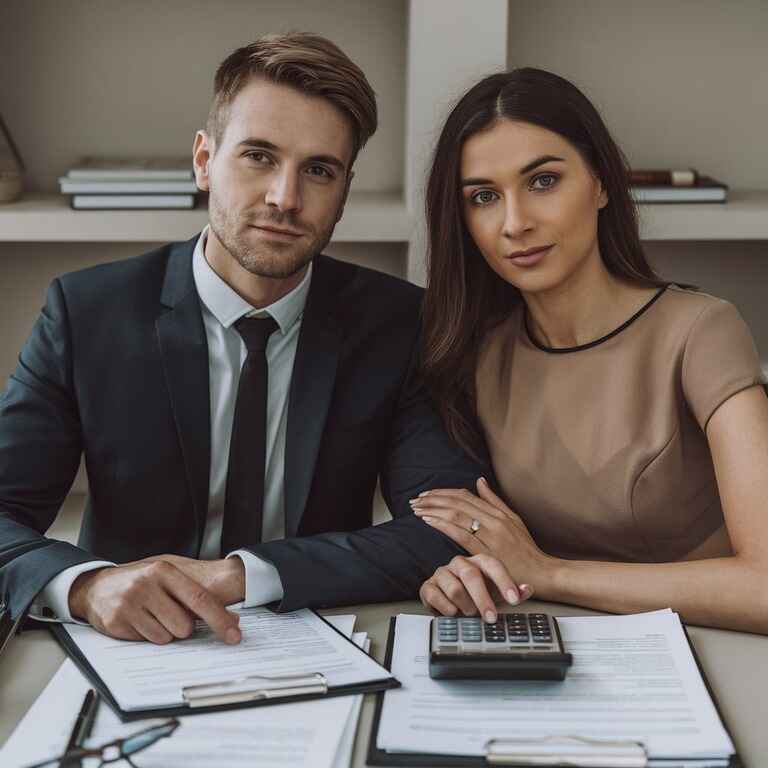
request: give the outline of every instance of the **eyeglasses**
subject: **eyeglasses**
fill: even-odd
[[[99,767],[124,759],[133,768],[139,768],[130,760],[131,756],[149,747],[159,740],[171,736],[181,723],[178,719],[172,718],[160,724],[144,729],[126,737],[117,739],[94,748],[80,748],[71,750],[57,757],[27,767],[30,768],[42,768],[46,766],[57,766],[65,768],[79,764],[79,760],[86,757],[99,757],[101,761]]]

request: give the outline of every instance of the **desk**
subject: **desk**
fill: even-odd
[[[689,629],[690,636],[716,695],[724,717],[745,765],[749,768],[768,766],[768,730],[765,726],[765,714],[768,710],[768,637],[694,627]],[[27,632],[13,639],[0,661],[0,745],[4,742],[63,661],[64,655],[50,634],[46,630]],[[379,661],[383,660],[390,616],[399,613],[426,613],[416,601],[335,609],[323,614],[355,613],[358,617],[355,629],[369,632],[373,642],[372,652]],[[373,713],[374,695],[367,695],[363,706],[355,746],[352,768],[361,768],[366,765],[365,759]],[[584,615],[592,612],[577,608],[529,601],[528,608],[550,612],[556,615]]]

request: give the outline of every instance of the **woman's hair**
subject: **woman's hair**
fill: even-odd
[[[322,97],[330,101],[346,115],[353,129],[353,161],[362,147],[377,129],[377,106],[374,92],[361,69],[355,64],[330,40],[312,33],[291,32],[282,34],[268,34],[234,51],[218,67],[214,81],[214,93],[207,123],[207,130],[217,144],[221,142],[227,122],[230,105],[238,93],[254,76],[294,88],[306,95]]]
[[[629,192],[628,164],[593,105],[572,83],[550,72],[533,68],[523,68],[488,76],[471,88],[459,101],[447,119],[435,149],[426,192],[426,211],[428,231],[427,286],[424,307],[422,374],[451,436],[473,455],[481,455],[483,443],[476,426],[474,379],[478,350],[488,330],[506,317],[521,298],[519,291],[491,270],[470,236],[464,221],[460,179],[461,150],[467,139],[504,119],[530,123],[559,134],[577,149],[608,195],[608,204],[599,210],[597,231],[600,254],[608,272],[624,280],[644,286],[665,286],[646,260],[640,243],[636,209]]]

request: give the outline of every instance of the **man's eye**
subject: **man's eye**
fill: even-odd
[[[310,166],[306,171],[311,175],[316,176],[320,178],[326,178],[330,179],[333,178],[333,174],[329,170],[323,166]]]
[[[271,160],[270,156],[263,152],[257,151],[253,151],[252,152],[248,152],[244,155],[259,164],[266,164],[272,161]]]
[[[557,182],[559,177],[556,174],[547,173],[541,174],[532,179],[531,184],[531,188],[540,190],[552,188]]]
[[[478,190],[471,195],[471,200],[473,204],[482,206],[483,205],[487,205],[497,199],[497,194],[489,190]]]

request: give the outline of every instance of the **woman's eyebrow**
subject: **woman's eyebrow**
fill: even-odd
[[[542,164],[549,162],[567,162],[564,158],[552,155],[545,155],[537,158],[524,166],[519,172],[520,175],[524,175]],[[472,177],[461,180],[461,187],[474,186],[478,186],[492,184],[493,180],[485,178],[476,177]]]
[[[524,175],[540,165],[552,161],[565,162],[564,158],[551,155],[544,155],[532,161],[522,168],[519,172],[520,175]]]

